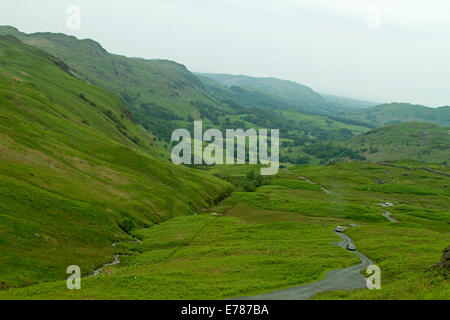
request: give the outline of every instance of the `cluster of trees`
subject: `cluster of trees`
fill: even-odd
[[[305,156],[294,154],[281,154],[280,157],[280,162],[284,163],[301,164],[308,164],[311,162],[311,158],[307,156]]]
[[[141,111],[143,111],[145,115],[163,120],[173,121],[174,120],[183,120],[183,118],[182,118],[173,112],[155,103],[141,103],[140,105]]]
[[[151,132],[159,139],[163,141],[170,142],[171,135],[173,131],[178,127],[173,121],[178,120],[185,120],[173,112],[155,103],[141,103],[139,109],[132,108],[132,112],[136,121],[140,124],[147,130]]]
[[[331,116],[330,115],[327,117],[336,121],[351,125],[364,126],[362,127],[373,128],[377,128],[375,127],[377,126],[372,123],[367,122],[359,120],[344,118],[345,117]],[[371,120],[373,119],[368,119]]]
[[[280,112],[275,112],[252,106],[244,106],[233,99],[223,99],[218,102],[225,108],[230,109],[226,113],[215,106],[198,100],[189,102],[200,112],[201,119],[211,121],[211,126],[223,130],[240,128],[246,130],[251,127],[270,128],[279,129],[282,137],[291,140],[282,142],[282,148],[288,148],[288,152],[281,155],[281,161],[297,164],[309,164],[311,160],[308,156],[292,154],[292,147],[304,146],[306,153],[313,155],[324,161],[337,158],[363,159],[359,153],[347,148],[321,144],[321,142],[334,141],[346,141],[355,136],[351,130],[346,128],[331,131],[319,127],[313,121],[288,119]],[[162,141],[170,142],[171,133],[179,126],[174,124],[174,120],[187,121],[189,128],[196,119],[190,115],[185,119],[165,108],[154,103],[142,103],[138,112],[133,112],[137,121]],[[359,121],[349,120],[353,125]],[[330,117],[330,122],[335,118]],[[311,145],[319,143],[315,146]]]
[[[219,110],[215,107],[200,101],[191,101],[190,104],[198,109],[203,120],[204,119],[208,119],[215,125],[220,125],[220,117],[224,116],[223,112]]]
[[[268,183],[267,178],[266,178],[258,173],[256,171],[252,170],[244,176],[225,176],[221,177],[236,187],[238,191],[253,192],[259,187]]]

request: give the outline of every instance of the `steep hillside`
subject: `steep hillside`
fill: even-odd
[[[137,58],[130,58],[109,53],[102,48],[100,44],[90,39],[80,40],[74,37],[62,34],[46,33],[25,34],[12,27],[0,27],[0,34],[13,34],[25,43],[47,52],[65,62],[73,74],[95,85],[100,86],[113,92],[122,97],[136,121],[152,131],[158,138],[167,140],[180,121],[186,121],[188,115],[201,119],[201,112],[205,110],[210,113],[219,112],[220,106],[204,93],[202,83],[182,65],[171,61],[161,60],[148,60]]]
[[[435,108],[431,108],[419,105],[414,105],[406,103],[393,103],[389,104],[385,104],[365,109],[346,115],[347,118],[364,121],[379,126],[390,124],[404,122],[411,122],[413,121],[434,123],[443,126],[450,126],[450,106]]]
[[[450,128],[428,123],[408,122],[409,123],[394,124],[372,130],[353,139],[349,144],[353,149],[358,150],[368,159],[374,161],[386,161],[393,160],[410,159],[428,162],[443,163],[447,164],[450,158]]]
[[[91,272],[99,265],[112,259],[112,242],[121,239],[132,239],[127,233],[134,227],[142,228],[178,215],[187,215],[209,205],[229,190],[228,184],[200,171],[175,166],[159,156],[160,150],[152,146],[153,142],[144,130],[134,123],[122,100],[112,93],[76,78],[63,62],[10,36],[0,36],[0,253],[0,288],[26,285],[38,282],[65,278],[68,265],[79,265],[84,275]]]

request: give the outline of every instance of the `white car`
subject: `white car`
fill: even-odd
[[[356,250],[356,246],[352,243],[347,243],[346,245],[346,249],[351,251],[355,251]]]
[[[345,228],[341,226],[337,226],[335,229],[336,232],[342,232],[340,233],[344,232]]]

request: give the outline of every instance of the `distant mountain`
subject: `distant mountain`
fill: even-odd
[[[218,74],[202,73],[195,74],[212,79],[224,86],[231,89],[238,87],[249,88],[253,88],[273,97],[277,97],[279,101],[283,101],[284,106],[300,112],[319,114],[332,114],[338,112],[343,106],[335,104],[327,100],[319,94],[308,87],[292,81],[276,79],[277,78],[260,78],[241,75]],[[272,107],[277,109],[277,104]]]
[[[371,161],[384,161],[408,159],[429,162],[450,164],[450,127],[442,127],[435,124],[414,122],[404,122],[406,123],[393,124],[374,129],[354,138],[349,142],[345,144],[355,150],[361,151],[361,154]]]
[[[345,115],[346,118],[363,121],[378,126],[396,123],[413,121],[434,123],[443,126],[450,126],[450,106],[446,106],[437,108],[431,108],[420,105],[414,105],[406,103],[392,103],[390,104],[385,104],[356,111]]]
[[[286,100],[278,96],[270,94],[262,90],[247,86],[234,86],[228,87],[208,77],[197,74],[197,76],[201,81],[209,94],[220,100],[225,101],[231,99],[246,107],[260,107],[270,111],[282,109],[290,109],[294,107]]]
[[[341,106],[348,109],[362,109],[372,107],[378,105],[379,105],[379,103],[349,98],[332,95],[322,94],[323,97],[327,100],[331,102]]]

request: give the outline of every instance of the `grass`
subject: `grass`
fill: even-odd
[[[286,221],[281,221],[272,214],[241,207],[225,217],[214,217],[208,214],[191,217],[179,217],[157,226],[138,233],[143,239],[142,243],[124,245],[116,250],[124,252],[139,252],[135,255],[121,258],[123,263],[117,267],[108,268],[100,277],[82,280],[82,290],[75,292],[68,291],[63,282],[39,285],[22,289],[1,292],[0,297],[10,299],[31,297],[35,298],[52,299],[56,297],[66,299],[186,299],[220,299],[260,293],[310,282],[323,278],[327,270],[344,267],[357,263],[358,259],[344,250],[337,250],[332,242],[340,239],[333,233],[334,221],[320,220],[320,223],[307,221],[297,215],[293,215]]]
[[[375,291],[363,290],[330,292],[317,295],[315,299],[436,299],[449,297],[448,282],[438,275],[424,272],[439,261],[441,252],[448,244],[448,194],[412,194],[396,193],[389,189],[373,191],[360,186],[369,184],[378,185],[372,177],[389,181],[394,185],[431,185],[437,190],[445,189],[446,181],[437,180],[435,174],[428,172],[410,172],[405,176],[405,169],[365,163],[351,163],[324,167],[314,166],[297,166],[281,171],[278,176],[267,181],[254,192],[235,192],[227,199],[196,216],[178,217],[148,229],[135,228],[132,233],[143,241],[139,243],[121,243],[114,248],[115,254],[122,254],[119,265],[108,267],[97,277],[82,280],[82,291],[67,291],[64,282],[51,282],[0,292],[1,299],[222,299],[263,293],[320,280],[324,278],[328,270],[357,264],[359,260],[356,256],[332,244],[340,239],[332,232],[336,225],[358,224],[345,232],[354,240],[358,249],[382,269],[382,289]],[[221,170],[236,177],[245,177],[253,166],[214,167],[210,173],[219,174]],[[388,222],[381,214],[385,211],[378,203],[391,200],[396,206],[390,208],[398,223]],[[298,178],[301,174],[317,184],[310,184]],[[332,194],[325,194],[318,185],[326,186]]]

